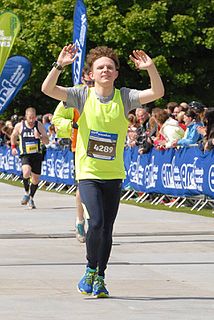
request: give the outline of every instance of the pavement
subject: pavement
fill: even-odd
[[[82,295],[77,292],[76,286],[85,269],[85,245],[78,242],[75,237],[75,197],[52,192],[38,191],[35,197],[36,210],[31,210],[19,204],[23,194],[22,188],[0,183],[0,320],[98,320],[117,319],[130,320],[214,320],[214,219],[200,216],[176,212],[150,210],[130,205],[121,204],[115,225],[112,252],[106,275],[106,281],[111,297],[107,299],[96,299]]]

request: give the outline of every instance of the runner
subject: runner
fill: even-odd
[[[25,110],[25,120],[18,123],[16,125],[11,136],[11,143],[12,153],[14,156],[18,154],[17,145],[17,139],[19,136],[19,142],[20,156],[22,164],[23,181],[25,192],[25,194],[21,202],[22,205],[27,205],[28,203],[30,209],[35,209],[36,207],[33,199],[35,194],[38,187],[39,179],[41,172],[42,157],[40,145],[40,139],[43,144],[48,144],[49,140],[44,127],[41,123],[36,120],[36,112],[35,108],[30,107]]]
[[[86,86],[68,88],[57,85],[58,77],[65,66],[73,63],[77,56],[77,49],[71,44],[63,48],[42,86],[42,91],[53,98],[64,101],[67,107],[77,107],[80,113],[80,117],[78,121],[78,131],[76,153],[76,177],[79,182],[80,195],[88,221],[88,230],[86,239],[87,259],[86,272],[78,284],[78,290],[84,294],[91,294],[95,297],[108,297],[109,293],[105,286],[104,277],[112,246],[112,232],[119,205],[122,181],[125,177],[123,158],[124,145],[128,127],[128,112],[144,104],[155,100],[163,96],[164,92],[162,81],[152,60],[143,50],[134,50],[130,58],[139,70],[147,70],[151,83],[151,88],[144,90],[135,90],[127,88],[116,89],[113,84],[118,76],[119,60],[113,49],[106,47],[100,47],[90,50],[86,62],[90,69],[89,77],[95,81],[94,89]]]
[[[52,122],[55,126],[57,130],[57,134],[58,138],[71,138],[71,148],[75,157],[76,147],[77,133],[78,129],[77,122],[79,118],[79,113],[77,109],[73,108],[65,109],[63,104],[64,103],[60,102],[55,110],[53,115]],[[86,237],[84,211],[81,201],[80,196],[79,190],[77,187],[76,194],[76,208],[77,206],[76,215],[76,222],[75,226],[76,232],[76,237],[79,242],[83,243],[86,241]],[[85,65],[82,72],[82,83],[90,87],[94,87],[94,81],[90,79],[89,74],[88,76],[89,70]]]

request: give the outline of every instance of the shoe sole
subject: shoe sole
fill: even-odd
[[[93,295],[93,298],[96,298],[94,299],[99,298],[97,299],[102,298],[109,298],[109,295],[105,293],[101,293],[97,295]]]
[[[27,205],[28,201],[26,202],[21,202],[21,205]]]
[[[76,239],[81,243],[85,243],[86,242],[86,238],[81,236],[78,234],[76,234]]]
[[[86,291],[81,291],[77,285],[77,291],[82,294],[85,295],[89,296],[93,293],[92,292],[90,293],[84,292]]]

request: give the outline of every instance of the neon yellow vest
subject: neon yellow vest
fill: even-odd
[[[55,126],[57,129],[57,137],[60,138],[69,138],[71,137],[72,127],[72,122],[74,114],[74,112],[73,108],[70,108],[66,109],[63,104],[63,102],[60,102],[55,110],[53,115],[52,122]]]
[[[124,149],[124,145],[128,127],[128,121],[125,116],[124,109],[119,89],[115,89],[114,97],[109,103],[105,104],[101,103],[95,94],[94,88],[90,88],[88,92],[88,96],[82,113],[78,121],[79,130],[78,131],[76,153],[76,176],[77,180],[88,179],[99,179],[103,180],[108,179],[125,179],[125,174],[123,157]]]

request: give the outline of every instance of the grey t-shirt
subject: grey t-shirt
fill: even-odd
[[[79,86],[75,87],[69,87],[67,93],[67,100],[65,106],[67,108],[73,107],[77,108],[80,114],[82,113],[86,100],[88,96],[88,87],[86,86]],[[139,93],[140,91],[134,89],[130,89],[123,86],[120,90],[122,100],[124,107],[125,116],[128,117],[128,113],[133,109],[142,107],[142,106],[139,100]],[[114,95],[114,90],[111,95],[107,97],[97,96],[97,99],[99,99],[101,103],[107,103],[112,100]]]

